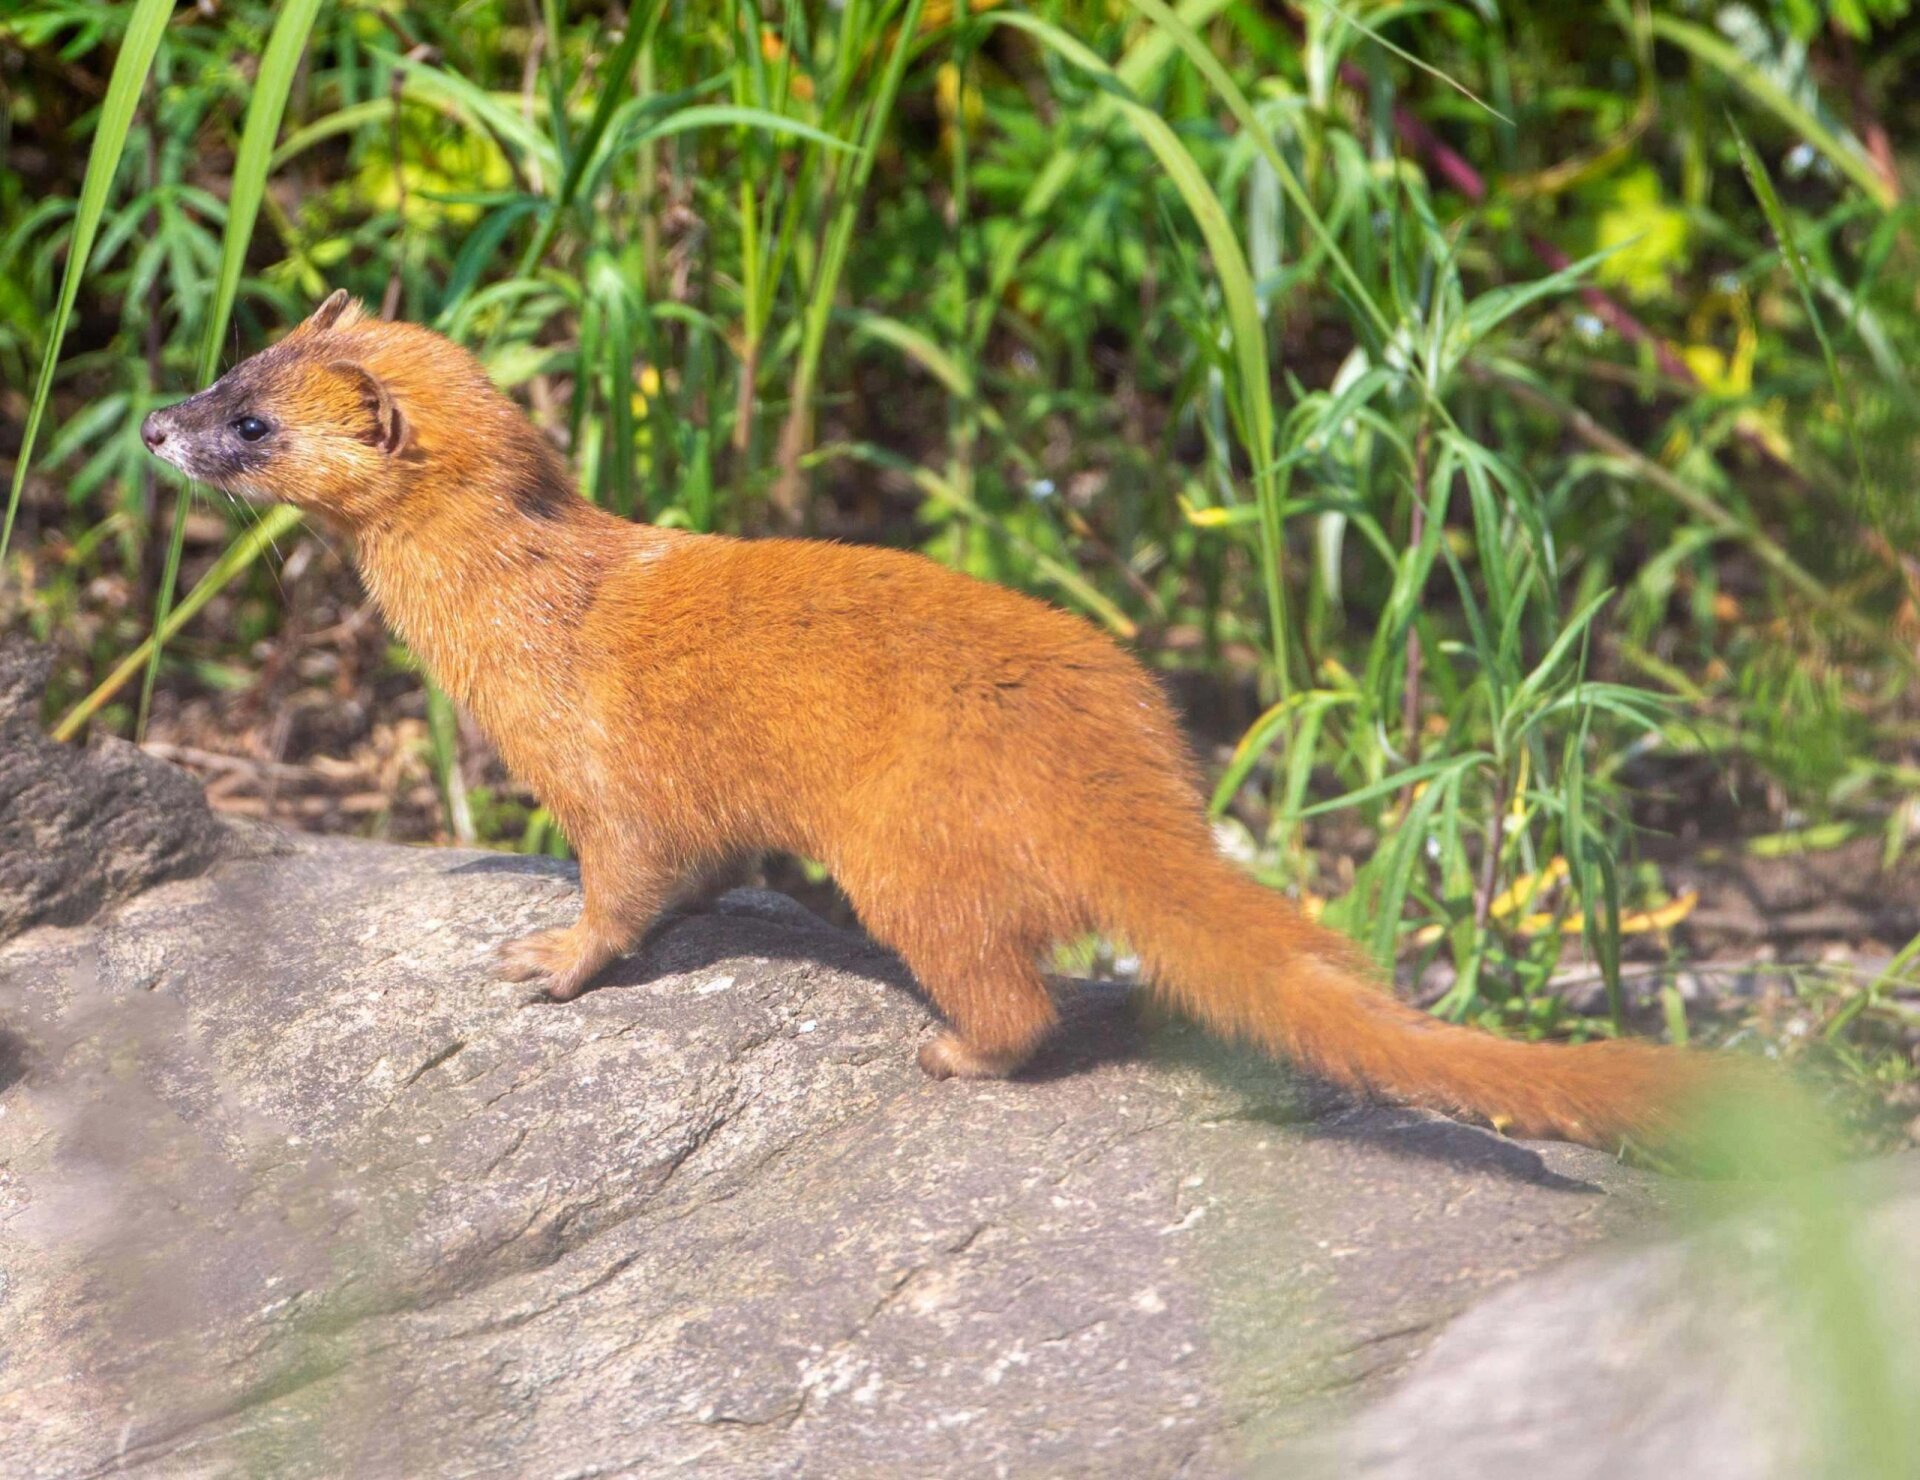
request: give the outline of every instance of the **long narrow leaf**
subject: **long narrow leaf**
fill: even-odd
[[[994,22],[1028,31],[1087,73],[1105,90],[1110,103],[1133,127],[1177,189],[1205,240],[1225,306],[1235,367],[1242,436],[1250,448],[1261,515],[1262,556],[1269,575],[1264,583],[1276,679],[1281,700],[1287,693],[1288,620],[1280,575],[1283,535],[1280,513],[1283,491],[1276,475],[1275,427],[1266,334],[1248,262],[1225,209],[1200,168],[1166,120],[1136,100],[1113,69],[1070,34],[1030,15],[1010,13],[993,15]],[[1191,30],[1162,5],[1152,12],[1180,45]]]
[[[1772,181],[1743,132],[1729,119],[1743,168],[1779,245],[1816,337],[1835,397],[1835,402],[1845,425],[1858,476],[1864,488],[1867,471],[1851,397],[1844,385],[1834,348],[1827,333],[1815,296],[1810,272]]]
[[[1871,200],[1884,209],[1894,204],[1894,193],[1860,151],[1844,143],[1764,73],[1742,56],[1732,45],[1696,23],[1668,14],[1654,13],[1649,22],[1652,33],[1685,50],[1699,60],[1720,71],[1846,174]]]
[[[279,536],[299,526],[300,514],[290,506],[281,505],[270,509],[222,554],[190,592],[171,608],[160,627],[123,660],[99,685],[62,717],[52,732],[56,740],[72,740],[90,718],[138,673],[163,643],[170,639],[220,591],[262,554]]]
[[[172,0],[138,0],[132,10],[96,126],[69,246],[62,283],[16,460],[4,520],[0,522],[0,559],[6,554],[32,457],[33,447],[45,413],[60,352],[104,210],[107,195],[118,169],[132,118],[162,36],[174,9]]]
[[[219,270],[201,344],[195,388],[212,381],[264,191],[266,177],[285,106],[321,0],[287,0],[277,15],[255,80],[232,173]],[[189,486],[175,500],[171,537],[156,600],[155,634],[166,628],[184,543]],[[153,643],[142,687],[135,733],[144,733],[165,639]]]
[[[558,228],[561,215],[571,204],[585,172],[624,92],[620,82],[632,69],[639,52],[651,32],[657,6],[649,2],[628,15],[626,31],[598,80],[598,101],[587,128],[570,157],[554,209],[548,213],[522,259],[522,277],[541,261]],[[555,35],[552,41],[557,52],[560,39]]]

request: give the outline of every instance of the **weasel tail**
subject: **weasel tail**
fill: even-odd
[[[1377,987],[1357,948],[1343,935],[1305,919],[1290,901],[1254,881],[1210,849],[1170,863],[1160,876],[1112,902],[1115,927],[1139,955],[1154,987],[1171,1005],[1219,1033],[1282,1056],[1334,1083],[1456,1115],[1482,1118],[1514,1135],[1572,1140],[1612,1150],[1629,1138],[1642,1144],[1666,1142],[1680,1129],[1676,1119],[1706,1085],[1702,1064],[1686,1052],[1638,1042],[1555,1045],[1511,1041],[1437,1019]]]

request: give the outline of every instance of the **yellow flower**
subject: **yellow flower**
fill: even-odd
[[[636,419],[642,419],[646,417],[650,400],[659,396],[662,383],[658,370],[653,365],[647,365],[640,370],[630,404],[632,412]]]
[[[1681,358],[1705,392],[1733,400],[1751,395],[1758,340],[1750,300],[1744,291],[1709,295],[1689,319],[1688,331],[1693,341],[1680,347]],[[1784,402],[1777,398],[1739,411],[1735,424],[1782,462],[1791,461],[1791,445],[1785,432],[1786,414]],[[1709,340],[1722,318],[1733,318],[1736,334],[1730,355]],[[1668,463],[1676,461],[1689,444],[1684,434],[1677,431],[1662,453]]]
[[[771,27],[763,27],[760,34],[760,43],[763,60],[772,65],[778,65],[788,53],[782,40]],[[796,64],[789,74],[788,86],[792,95],[804,101],[811,102],[816,94],[811,77],[799,68]]]
[[[952,129],[957,117],[963,117],[969,132],[978,125],[983,109],[978,87],[970,85],[963,90],[960,69],[951,61],[943,63],[937,68],[935,78],[935,99],[941,126],[943,144],[950,146]]]

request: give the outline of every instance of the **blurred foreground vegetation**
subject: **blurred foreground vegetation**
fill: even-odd
[[[428,777],[432,833],[540,849],[556,839],[365,614],[337,552],[291,519],[187,502],[139,448],[139,418],[272,339],[335,285],[471,344],[568,453],[590,495],[623,514],[700,529],[889,541],[1042,595],[1105,627],[1176,681],[1210,754],[1224,836],[1266,879],[1307,896],[1455,1014],[1526,1032],[1614,1033],[1636,1012],[1684,1037],[1688,1005],[1663,971],[1693,900],[1670,884],[1648,839],[1719,850],[1864,848],[1862,872],[1898,877],[1920,818],[1913,673],[1920,628],[1920,513],[1908,489],[1916,429],[1916,46],[1905,0],[1716,5],[883,0],[637,3],[14,3],[0,20],[0,454],[13,459],[0,615],[62,649],[52,719],[146,738],[191,761],[272,768],[382,736],[385,760],[328,824],[388,830],[412,774]],[[1902,926],[1866,972],[1809,978],[1767,1041],[1808,1044],[1882,1088],[1911,1077],[1915,1016]],[[357,720],[299,743],[284,716],[302,683]],[[1581,960],[1600,993],[1576,1002],[1561,988]]]

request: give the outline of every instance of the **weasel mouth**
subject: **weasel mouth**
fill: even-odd
[[[193,449],[177,438],[172,438],[158,446],[148,443],[148,450],[156,457],[189,478],[199,482],[214,483],[220,481],[203,468],[201,460],[195,457]]]

